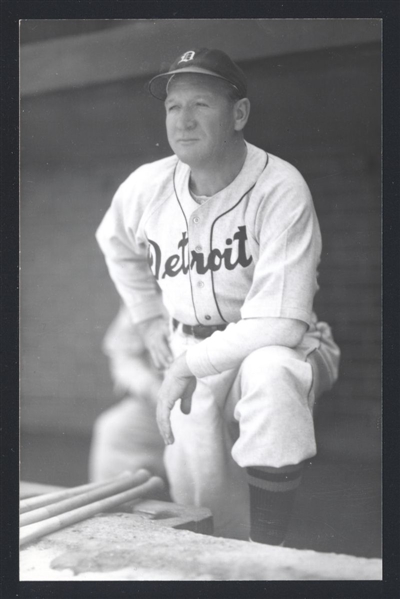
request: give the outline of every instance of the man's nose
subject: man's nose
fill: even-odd
[[[184,129],[193,129],[196,125],[196,121],[193,112],[190,108],[183,108],[180,114],[179,125]]]

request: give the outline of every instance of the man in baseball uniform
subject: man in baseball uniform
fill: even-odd
[[[301,174],[287,162],[247,142],[243,133],[250,111],[245,75],[223,51],[192,48],[179,56],[168,71],[153,78],[148,86],[152,95],[165,103],[167,137],[174,155],[140,167],[120,186],[96,234],[113,280],[157,368],[166,371],[158,396],[157,423],[166,445],[164,461],[172,498],[179,503],[201,505],[212,509],[216,535],[278,545],[284,540],[304,462],[316,454],[313,412],[316,397],[331,387],[337,376],[339,352],[327,324],[318,321],[313,311],[313,299],[318,289],[317,272],[321,251],[321,235],[310,192]]]

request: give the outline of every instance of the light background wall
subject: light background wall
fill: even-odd
[[[89,435],[94,418],[114,401],[107,365],[100,346],[105,331],[119,303],[93,235],[119,183],[138,165],[170,154],[164,131],[163,106],[146,94],[148,76],[157,72],[161,64],[189,48],[194,38],[206,46],[217,46],[230,52],[248,74],[252,110],[246,140],[294,163],[304,175],[312,191],[321,226],[324,244],[316,308],[320,319],[328,321],[342,350],[341,380],[319,407],[317,430],[321,452],[371,460],[380,459],[380,220],[380,26],[378,21],[354,21],[347,23],[339,21],[242,22],[184,23],[173,22],[89,23],[86,31],[82,22],[48,23],[21,23],[21,326],[21,427],[23,431]]]

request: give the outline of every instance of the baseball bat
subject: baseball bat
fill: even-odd
[[[94,483],[89,483],[71,488],[67,488],[49,493],[45,493],[32,497],[20,500],[20,515],[28,511],[49,505],[65,499],[79,495],[86,492],[100,488],[110,483],[110,480]],[[127,476],[128,472],[124,472],[119,476]]]
[[[155,491],[163,490],[164,484],[161,478],[154,476],[149,479],[145,482],[134,488],[73,510],[50,518],[44,521],[38,522],[25,526],[20,529],[20,546],[44,536],[57,531],[91,517],[101,512],[111,509],[129,501],[140,499]]]
[[[59,501],[50,505],[33,510],[25,513],[20,516],[20,526],[26,526],[38,521],[47,519],[83,506],[127,490],[137,486],[147,481],[150,477],[150,473],[146,469],[141,469],[132,475],[120,477],[95,489],[82,493],[74,497]]]

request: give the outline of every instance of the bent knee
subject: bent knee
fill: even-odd
[[[242,361],[242,370],[257,369],[267,369],[269,365],[274,365],[275,368],[280,367],[284,367],[295,360],[303,361],[298,352],[294,349],[283,346],[267,346],[254,351]]]

